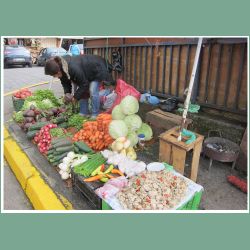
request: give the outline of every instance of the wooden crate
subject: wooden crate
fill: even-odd
[[[146,114],[146,122],[149,123],[153,130],[154,136],[154,138],[158,138],[159,135],[165,131],[177,126],[181,125],[181,123],[182,117],[178,115],[173,114],[169,112],[165,112],[159,109],[158,109],[151,111]],[[186,119],[186,122],[184,127],[187,129],[188,127],[192,122],[192,120],[190,119]]]
[[[191,169],[191,174],[190,179],[196,182],[198,172],[199,162],[202,145],[204,138],[203,136],[196,133],[196,140],[188,145],[184,142],[189,138],[183,137],[181,142],[177,140],[179,133],[178,134],[179,127],[175,127],[171,129],[160,135],[160,139],[159,160],[161,162],[166,162],[174,167],[174,169],[183,175],[185,166],[186,158],[186,153],[193,149],[193,153]]]

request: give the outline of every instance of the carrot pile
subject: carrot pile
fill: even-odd
[[[96,151],[102,150],[108,146],[113,142],[113,140],[109,134],[109,125],[112,120],[112,115],[108,114],[103,113],[103,114],[98,115],[96,121],[88,121],[83,124],[83,129],[82,129],[74,135],[73,140],[76,141],[84,141],[88,146],[94,150],[98,150]]]

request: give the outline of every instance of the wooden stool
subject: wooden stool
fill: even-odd
[[[182,137],[182,141],[178,141],[177,139],[179,135],[179,127],[175,127],[171,129],[160,135],[160,139],[159,160],[161,162],[165,162],[171,165],[173,165],[174,169],[178,171],[179,173],[184,174],[185,163],[186,159],[186,153],[193,149],[193,153],[191,169],[191,174],[190,179],[196,182],[199,164],[200,154],[204,137],[196,133],[195,132],[196,137],[195,141],[187,145],[185,142],[189,139],[186,137]]]

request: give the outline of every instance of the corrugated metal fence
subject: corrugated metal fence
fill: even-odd
[[[111,58],[112,52],[119,49],[122,56],[124,69],[121,74],[115,73],[114,78],[121,77],[127,82],[133,85],[142,92],[151,90],[153,94],[162,97],[167,97],[174,96],[183,101],[183,92],[188,85],[192,69],[197,43],[195,42],[184,43],[168,42],[169,43],[149,44],[130,44],[114,46],[85,47],[85,54],[96,54],[107,58],[111,63]],[[232,40],[221,39],[221,41],[210,39],[206,39],[203,45],[195,82],[192,99],[201,105],[214,108],[221,110],[245,114],[247,113],[247,44],[246,39],[236,41]]]

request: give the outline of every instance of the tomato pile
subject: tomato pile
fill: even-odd
[[[47,152],[49,149],[51,145],[51,140],[52,138],[50,134],[50,129],[57,128],[57,125],[55,124],[49,124],[47,125],[46,125],[38,132],[34,138],[35,143],[37,143],[39,151],[44,154],[47,154]]]
[[[29,89],[25,88],[26,89],[23,89],[19,91],[17,91],[16,94],[15,92],[13,96],[17,98],[24,99],[32,95],[31,91]]]

